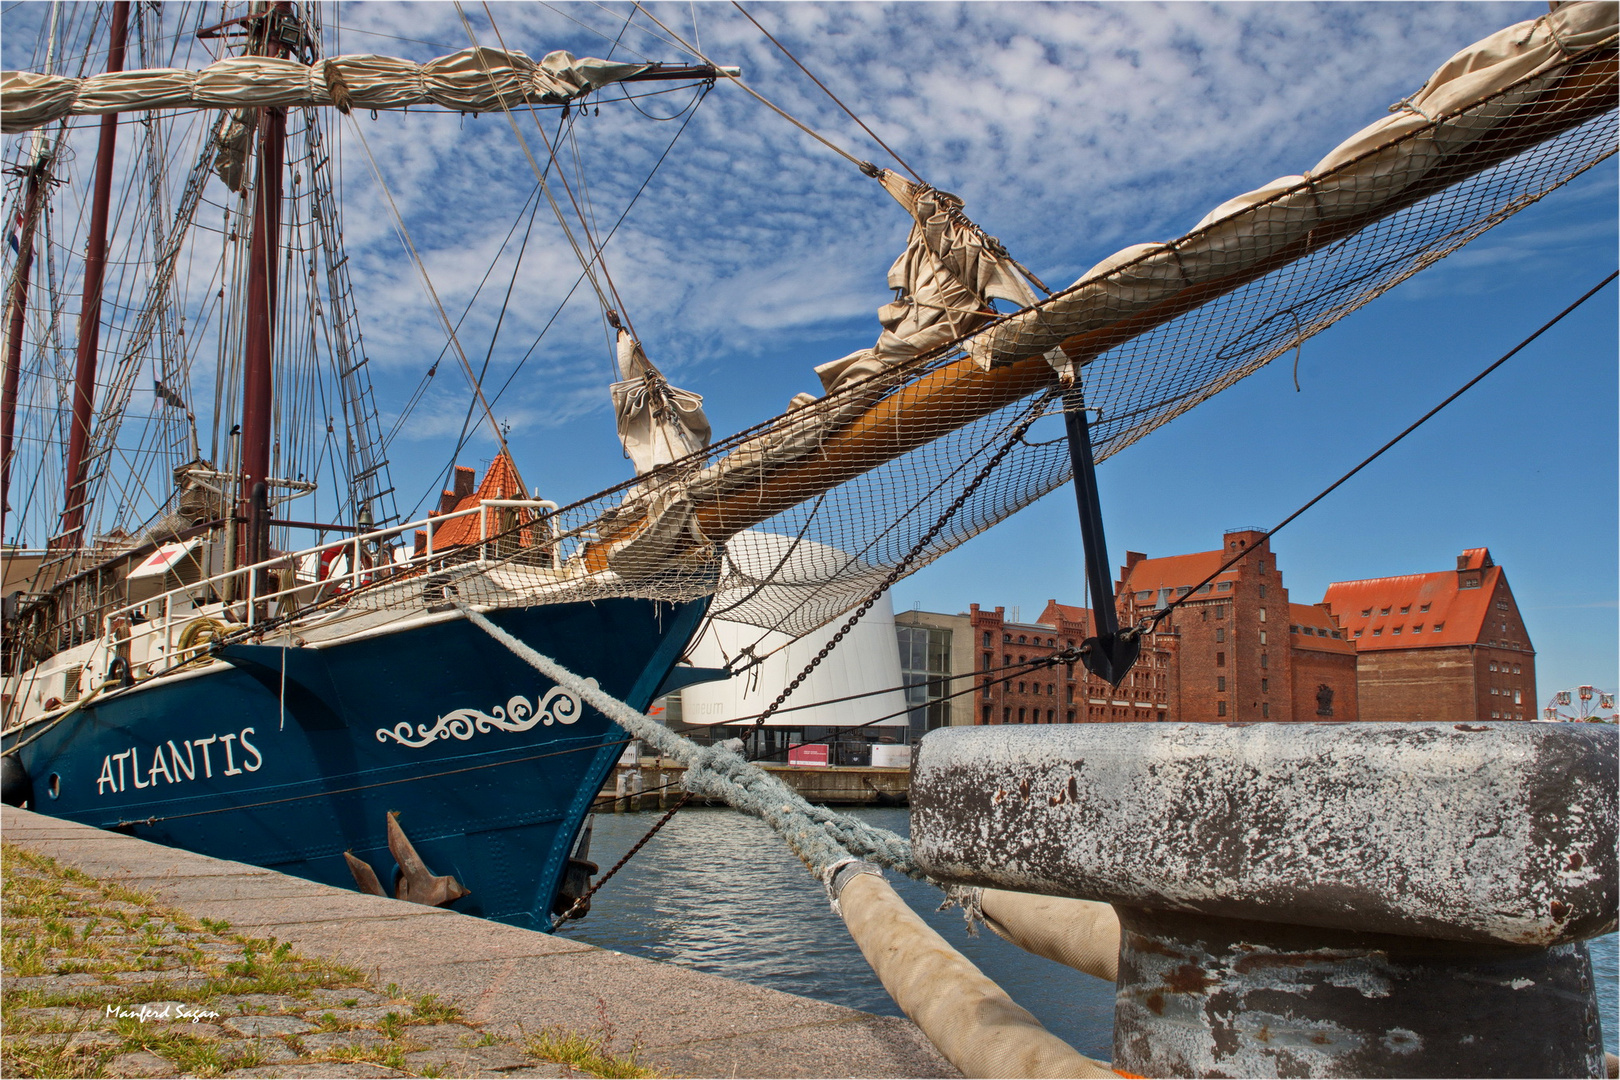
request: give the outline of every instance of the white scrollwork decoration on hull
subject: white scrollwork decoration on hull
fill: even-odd
[[[475,735],[495,730],[515,733],[527,731],[538,725],[550,726],[554,724],[571,725],[580,718],[581,701],[567,690],[557,687],[548,692],[534,706],[522,695],[513,696],[504,706],[495,706],[489,714],[473,709],[459,709],[437,718],[433,724],[414,725],[408,721],[403,721],[391,728],[383,727],[375,731],[379,742],[393,741],[412,748],[420,748],[442,739],[471,740]]]

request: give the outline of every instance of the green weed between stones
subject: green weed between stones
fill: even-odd
[[[339,1046],[317,1057],[306,1055],[298,1036],[220,1040],[218,1027],[111,1017],[108,1006],[131,1010],[148,1003],[169,1002],[194,1011],[220,1013],[219,1022],[246,1011],[245,1004],[231,1009],[222,998],[272,994],[286,999],[286,1012],[312,1013],[315,990],[376,989],[360,971],[327,960],[298,956],[287,943],[232,934],[228,921],[189,917],[131,889],[97,880],[73,868],[11,844],[0,844],[0,865],[6,933],[0,941],[0,965],[8,979],[0,997],[0,1077],[102,1077],[106,1063],[119,1054],[145,1050],[169,1060],[184,1075],[212,1077],[269,1063],[290,1050],[307,1061],[372,1062],[408,1073],[405,1054],[419,1046],[409,1035],[413,1026],[461,1022],[461,1009],[430,994],[406,1000],[396,983],[382,991],[396,1007],[376,1025],[388,1044]],[[623,1055],[610,1050],[613,1033],[604,1012],[603,1027],[587,1036],[551,1028],[525,1041],[529,1055],[605,1078],[652,1078],[658,1074],[636,1063],[636,1048]],[[321,1031],[358,1031],[363,1027],[325,1012],[311,1022]],[[468,1045],[489,1046],[501,1042],[492,1034],[469,1029]],[[33,1009],[73,1009],[78,1019],[35,1013]],[[18,978],[51,976],[45,986],[15,986]],[[441,1076],[442,1067],[428,1067],[420,1075]],[[359,997],[340,999],[344,1008],[356,1007]],[[119,982],[133,973],[142,973],[142,981]]]
[[[657,1073],[637,1063],[638,1049],[632,1048],[627,1054],[619,1054],[608,1048],[609,1037],[601,1031],[588,1035],[551,1029],[546,1029],[526,1039],[526,1050],[533,1056],[570,1067],[603,1078],[655,1078]]]

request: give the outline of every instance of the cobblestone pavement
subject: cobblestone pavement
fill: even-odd
[[[610,1053],[612,1030],[583,1033],[536,1031],[520,1042],[499,1038],[462,1019],[459,1009],[430,995],[407,998],[393,985],[378,987],[360,971],[293,953],[287,945],[232,933],[227,923],[192,919],[114,884],[106,884],[13,845],[3,846],[3,977],[0,981],[0,1074],[9,1077],[522,1077],[653,1076],[628,1056]]]

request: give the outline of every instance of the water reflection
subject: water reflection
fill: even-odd
[[[597,945],[885,1015],[901,1015],[829,907],[823,890],[780,840],[758,820],[720,808],[684,810],[598,894],[590,916],[562,933]],[[1021,951],[987,931],[969,938],[959,911],[935,912],[942,896],[936,888],[889,876],[898,891],[935,929],[1055,1033],[1087,1056],[1111,1059],[1113,986]],[[656,820],[652,813],[598,816],[591,857],[604,867],[616,861]],[[1616,1051],[1617,937],[1610,935],[1592,944],[1607,1049]],[[855,812],[869,822],[908,836],[909,817],[905,809],[870,809]]]

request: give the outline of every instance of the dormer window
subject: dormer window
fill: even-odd
[[[1370,618],[1372,615],[1372,609],[1368,608],[1361,611],[1361,618]]]
[[[1409,614],[1411,609],[1409,604],[1401,607],[1400,612],[1403,614]]]
[[[1380,609],[1379,616],[1388,616],[1391,612],[1391,608],[1387,606]]]
[[[1417,634],[1423,631],[1423,623],[1419,623],[1413,625],[1413,633]]]

